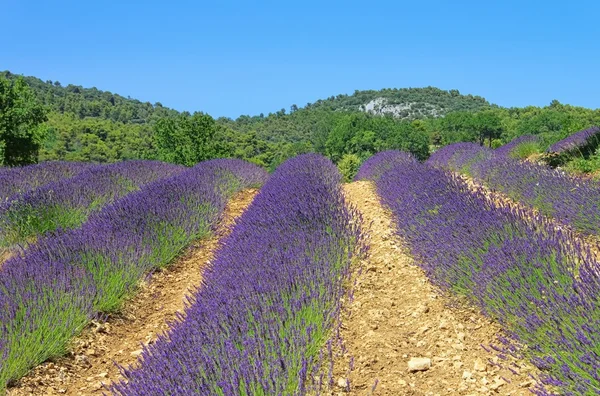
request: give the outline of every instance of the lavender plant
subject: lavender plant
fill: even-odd
[[[150,270],[167,265],[191,240],[203,237],[210,233],[220,218],[227,200],[234,192],[247,187],[258,187],[267,177],[266,172],[254,165],[238,160],[214,160],[201,163],[194,167],[170,177],[156,181],[92,214],[83,227],[43,238],[22,255],[11,258],[0,268],[0,330],[0,390],[37,364],[64,351],[68,342],[96,313],[113,311],[119,308],[125,298],[134,291],[140,279]]]
[[[494,151],[475,143],[463,142],[465,143],[457,143],[446,146],[433,153],[426,162],[435,167],[439,167],[453,170],[461,173],[470,174],[471,166],[476,163],[490,159],[493,157]]]
[[[540,151],[540,140],[538,136],[534,135],[523,135],[496,149],[493,152],[495,158],[508,158],[525,159],[531,155]]]
[[[417,162],[417,159],[412,154],[396,150],[387,150],[379,153],[371,157],[364,162],[355,176],[355,180],[376,180],[386,171],[398,165]]]
[[[139,368],[123,370],[126,380],[112,386],[111,391],[121,395],[293,395],[307,393],[306,382],[317,362],[318,356],[340,311],[340,298],[343,294],[351,256],[360,242],[359,218],[346,206],[340,187],[341,175],[329,160],[314,154],[306,154],[287,161],[276,170],[220,248],[213,263],[204,275],[205,282],[192,298],[185,312],[169,333],[144,349]]]
[[[494,153],[490,156],[485,150],[470,144],[449,145],[433,155],[427,163],[433,166],[469,175],[489,188],[501,192],[516,201],[534,208],[540,213],[546,216],[552,217],[576,230],[588,234],[600,234],[600,187],[597,183],[570,176],[560,170],[533,163],[524,162],[519,160]],[[463,166],[466,158],[469,167]],[[471,162],[471,158],[479,158]],[[481,152],[486,154],[477,154]]]
[[[73,177],[45,184],[38,188],[20,195],[14,199],[0,204],[0,245],[5,246],[25,243],[31,239],[60,228],[65,229],[75,228],[81,225],[91,213],[105,205],[155,180],[172,175],[183,170],[183,167],[154,161],[127,161],[105,166],[93,166]]]
[[[511,336],[504,348],[505,352],[522,354],[543,371],[542,381],[546,386],[557,387],[565,395],[591,395],[600,392],[600,380],[597,369],[600,364],[600,356],[597,352],[600,336],[597,330],[600,319],[598,264],[585,244],[571,233],[556,229],[549,221],[514,208],[499,206],[486,198],[483,193],[472,190],[460,179],[444,171],[420,164],[403,164],[387,171],[375,183],[382,202],[394,212],[398,235],[406,241],[415,257],[432,281],[441,287],[466,296],[486,313],[500,322]],[[549,394],[547,389],[540,387],[535,392],[542,395]],[[527,349],[516,349],[515,345],[527,345]]]
[[[592,146],[595,148],[600,142],[600,127],[594,125],[593,127],[577,132],[558,142],[550,146],[546,151],[550,153],[564,153],[575,152],[585,150],[588,146]]]
[[[16,198],[15,196],[37,188],[45,184],[72,177],[94,165],[88,163],[55,161],[57,162],[46,162],[38,164],[21,167],[11,168],[0,168],[0,202],[7,200],[12,200]]]
[[[515,200],[535,208],[544,215],[553,217],[579,231],[589,234],[600,234],[600,184],[570,176],[561,171],[534,164],[522,162],[512,159],[494,159],[476,164],[472,168],[472,175],[490,188],[500,191]]]

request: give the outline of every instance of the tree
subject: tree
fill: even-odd
[[[501,138],[500,137],[503,130],[501,118],[499,116],[494,110],[487,110],[476,113],[473,119],[473,128],[478,134],[478,139],[480,144],[483,145],[485,140],[488,139],[490,149],[491,148],[493,139]]]
[[[43,123],[47,120],[45,108],[37,102],[33,92],[27,85],[21,76],[14,81],[10,81],[4,78],[0,78],[0,161],[7,166],[25,165],[37,162],[40,148],[47,134],[47,130]]]
[[[213,158],[218,156],[217,148],[214,138],[217,127],[213,118],[206,114],[197,112],[192,115],[184,114],[174,118],[169,117],[158,120],[154,128],[154,141],[159,159],[168,162],[180,164],[188,166],[192,166],[199,162]]]
[[[338,167],[343,177],[344,182],[351,182],[356,175],[360,167],[361,163],[361,159],[357,155],[353,154],[344,154],[338,164]]]

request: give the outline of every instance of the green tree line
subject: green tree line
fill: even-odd
[[[4,71],[0,76],[0,148],[5,166],[48,160],[111,162],[127,159],[158,159],[188,165],[214,157],[233,157],[248,160],[271,169],[290,157],[307,152],[318,152],[349,169],[380,150],[395,149],[410,151],[421,159],[427,158],[431,149],[457,141],[470,141],[492,146],[505,143],[522,134],[538,134],[546,146],[577,131],[600,123],[600,111],[566,105],[554,101],[547,107],[502,108],[490,104],[482,97],[460,94],[457,90],[444,91],[436,88],[386,89],[379,91],[357,91],[352,95],[338,95],[301,107],[296,105],[265,115],[215,119],[204,113],[180,113],[161,105],[142,102],[105,91],[41,80],[31,77],[24,78]],[[433,113],[411,113],[407,116],[365,112],[364,103],[384,97],[388,104],[398,104],[401,108],[434,109]]]

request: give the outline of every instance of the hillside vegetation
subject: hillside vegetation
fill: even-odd
[[[144,102],[106,91],[53,81],[43,81],[34,77],[22,77],[36,99],[47,111],[44,140],[39,145],[38,161],[53,160],[112,162],[127,159],[155,159],[189,165],[209,158],[232,157],[247,160],[272,170],[286,159],[302,153],[313,152],[324,154],[339,164],[342,160],[351,170],[374,153],[390,149],[399,149],[411,152],[419,158],[427,158],[431,150],[444,145],[461,141],[476,142],[496,147],[522,135],[539,136],[541,151],[576,131],[600,124],[600,111],[567,105],[554,101],[547,107],[502,108],[479,96],[463,95],[457,90],[444,91],[435,87],[370,90],[332,96],[301,107],[295,104],[270,114],[242,115],[235,119],[221,117],[216,120],[204,113],[179,112],[157,103]],[[17,80],[20,76],[7,71],[0,73],[0,79]]]

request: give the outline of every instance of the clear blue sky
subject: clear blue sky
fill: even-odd
[[[107,90],[153,103],[159,101],[178,110],[204,111],[216,117],[273,112],[293,104],[300,106],[328,96],[365,89],[435,86],[483,96],[492,102],[505,106],[546,105],[554,98],[564,103],[600,108],[600,5],[595,1],[379,1],[217,1],[76,1],[2,0],[0,10],[4,38],[0,55],[0,70]]]

